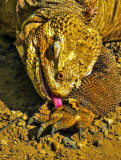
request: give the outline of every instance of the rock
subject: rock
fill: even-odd
[[[94,122],[94,126],[96,126],[100,128],[102,128],[106,127],[106,124],[104,123],[100,120],[95,120]]]
[[[117,121],[121,121],[121,115],[118,115],[116,119]]]
[[[117,136],[121,136],[121,127],[120,129],[121,125],[121,124],[117,126],[115,132],[115,133]]]
[[[23,115],[23,113],[19,111],[16,111],[12,110],[11,113],[11,119],[13,120]]]
[[[121,63],[121,57],[118,57],[118,58],[117,62]]]
[[[38,153],[42,154],[46,154],[48,152],[44,149],[42,149],[38,151],[40,152]]]
[[[25,127],[26,126],[26,122],[22,121],[18,122],[17,125],[21,127]]]
[[[110,47],[110,43],[106,43],[105,46],[106,47]]]
[[[59,150],[61,144],[56,141],[55,140],[52,144],[53,147],[56,152]]]
[[[98,133],[98,130],[96,126],[90,126],[90,131],[93,135],[94,134]]]
[[[30,130],[35,130],[33,129],[37,127],[34,125],[27,125],[26,128]]]
[[[108,122],[106,123],[110,125],[114,122],[113,119],[108,118],[104,118],[105,122]]]
[[[104,134],[105,137],[108,137],[109,133],[109,132],[106,127],[101,130]]]
[[[105,138],[112,140],[114,139],[114,135],[110,134],[104,136],[107,137]]]
[[[75,149],[77,148],[76,143],[76,142],[67,137],[64,137],[62,141],[63,144],[67,147]]]
[[[119,136],[118,135],[117,140],[121,141],[121,136]]]
[[[105,137],[107,137],[109,132],[108,131],[107,129],[104,133]]]
[[[27,115],[24,114],[22,118],[23,120],[27,120],[27,118],[28,120]]]
[[[103,144],[103,140],[101,139],[97,141],[94,141],[93,145],[97,147],[101,146]]]
[[[107,128],[105,127],[101,130],[103,133],[107,132]]]
[[[12,113],[11,112],[5,105],[1,100],[0,103],[0,114],[8,116]]]
[[[38,148],[41,152],[42,148],[42,144],[40,143],[37,144],[37,150]],[[45,153],[45,150],[44,151]]]
[[[85,139],[85,140],[77,142],[77,147],[80,148],[81,148],[87,144],[87,139]]]
[[[98,142],[98,146],[102,146],[103,142],[103,140],[101,138]]]

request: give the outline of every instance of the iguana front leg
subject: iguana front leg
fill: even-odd
[[[95,115],[95,114],[88,110],[86,107],[79,105],[78,101],[71,99],[71,100],[68,105],[65,105],[57,109],[53,108],[53,110],[52,111],[48,110],[48,111],[46,110],[48,113],[49,114],[45,113],[45,109],[43,107],[45,107],[45,103],[40,109],[40,111],[39,113],[35,113],[33,117],[32,115],[32,122],[30,118],[29,123],[29,124],[35,121],[42,124],[41,125],[41,126],[38,132],[38,133],[37,137],[41,137],[40,136],[45,129],[50,125],[52,125],[51,135],[52,137],[54,133],[59,130],[70,128],[74,129],[75,128],[79,130],[79,136],[81,139],[81,134],[83,130],[84,129],[88,127],[96,116]]]

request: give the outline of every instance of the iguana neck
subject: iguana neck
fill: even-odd
[[[121,0],[97,0],[97,3],[96,1],[95,7],[97,7],[97,11],[98,13],[95,17],[94,23],[96,26],[94,27],[98,28],[99,31],[102,36],[104,42],[111,41],[117,41],[121,40]]]

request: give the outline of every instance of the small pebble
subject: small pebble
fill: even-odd
[[[118,58],[117,62],[121,63],[121,57],[118,57]]]
[[[46,154],[47,153],[45,149],[42,149],[38,151],[40,152],[38,153],[42,154]]]
[[[27,115],[24,114],[22,118],[23,120],[27,120]]]
[[[119,67],[117,68],[121,68],[121,64],[119,63],[115,64]]]
[[[94,126],[96,126],[100,128],[102,128],[106,127],[106,124],[99,120],[95,120],[94,122]]]
[[[117,128],[116,127],[115,133],[116,135],[121,136],[121,125],[120,122]]]
[[[119,136],[118,135],[117,140],[121,141],[121,136]]]
[[[11,116],[17,116],[18,117],[23,115],[23,113],[19,111],[16,111],[12,110],[11,112]]]
[[[67,147],[75,149],[77,148],[76,143],[76,142],[67,137],[64,137],[62,141],[63,144]]]
[[[17,125],[21,127],[25,127],[26,126],[26,122],[22,121],[18,122]]]
[[[91,133],[96,134],[94,133],[98,133],[98,131],[97,127],[91,126],[90,129]]]
[[[103,142],[103,140],[101,138],[98,142],[98,145],[101,146],[102,146]]]
[[[110,134],[106,135],[105,136],[105,137],[111,140],[115,139],[114,138],[114,136],[112,134],[108,135]]]
[[[108,131],[107,128],[104,128],[101,130],[104,134],[105,135],[107,136],[108,135]]]
[[[110,43],[105,43],[105,47],[110,47]]]
[[[104,133],[104,134],[107,138],[108,134],[108,130],[107,129]]]
[[[103,119],[110,125],[113,123],[113,119],[107,118]]]
[[[87,139],[84,140],[79,142],[77,142],[77,147],[80,148],[81,148],[87,144]]]
[[[42,144],[40,143],[37,144],[37,149],[42,150],[41,147],[42,149]]]
[[[60,144],[56,141],[55,140],[52,144],[56,152],[57,150],[58,152],[59,147],[60,149]]]
[[[121,115],[118,115],[117,118],[117,120],[121,120]]]

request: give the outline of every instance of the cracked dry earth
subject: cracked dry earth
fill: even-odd
[[[49,160],[72,160],[70,159],[78,160],[103,160],[101,159],[110,160],[121,160],[121,153],[120,155],[121,147],[121,105],[117,106],[113,111],[109,112],[107,116],[99,119],[95,119],[92,124],[88,129],[83,132],[82,138],[79,142],[78,133],[76,132],[64,131],[56,132],[52,138],[50,136],[50,130],[45,131],[42,135],[40,139],[36,138],[39,127],[39,125],[35,124],[31,125],[27,125],[27,122],[30,116],[32,116],[44,102],[37,94],[34,89],[30,81],[27,76],[23,65],[14,46],[12,46],[11,41],[9,43],[8,39],[4,39],[8,41],[5,45],[8,44],[7,49],[0,48],[0,100],[0,128],[2,128],[11,122],[18,117],[22,115],[22,118],[15,122],[14,124],[0,132],[0,160]],[[106,46],[112,50],[116,58],[118,67],[121,67],[121,43],[107,43]],[[65,141],[70,137],[70,141]]]

